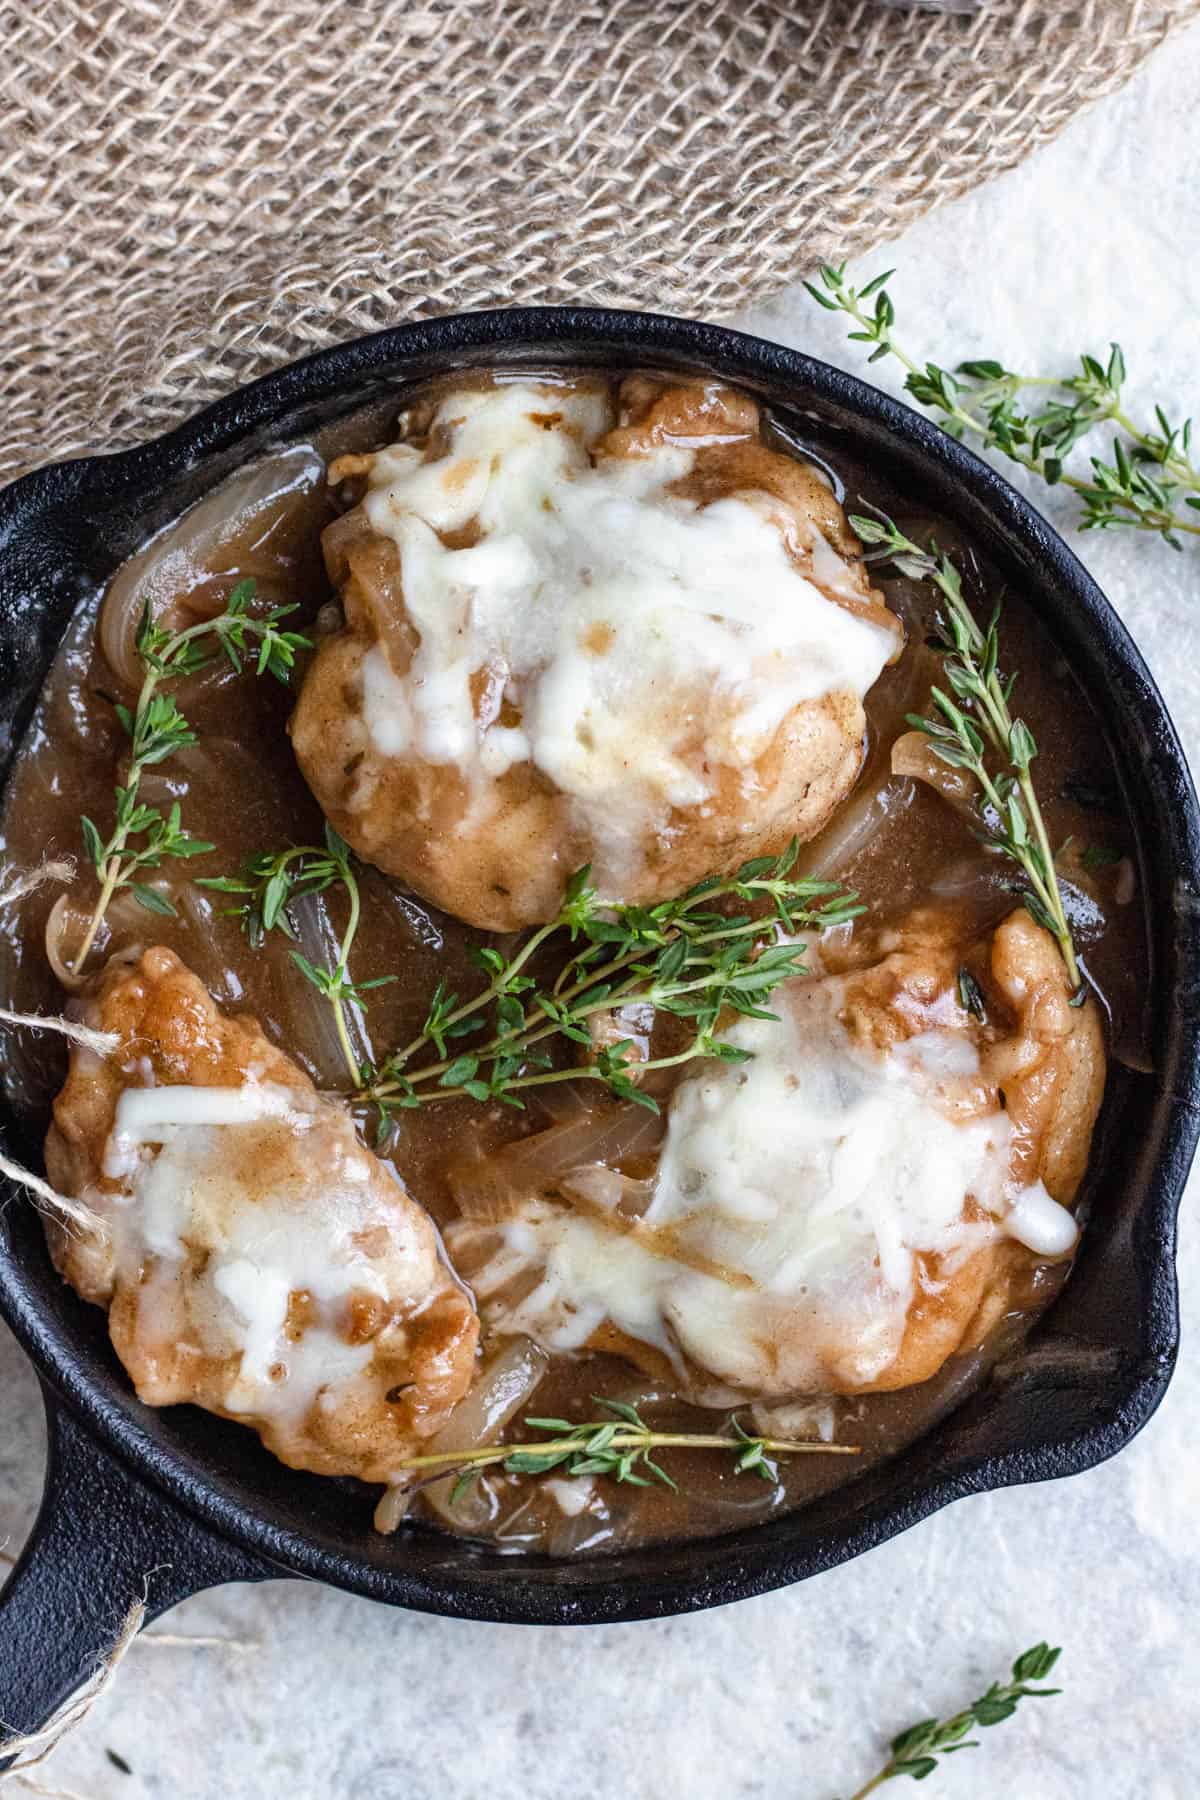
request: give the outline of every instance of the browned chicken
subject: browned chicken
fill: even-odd
[[[929,1032],[956,1031],[975,1049],[978,1069],[939,1076],[938,1108],[960,1123],[1003,1115],[1007,1122],[1006,1228],[971,1256],[916,1256],[915,1284],[903,1336],[891,1365],[866,1387],[891,1390],[930,1378],[950,1353],[978,1342],[1008,1309],[1013,1286],[1027,1277],[1031,1262],[1055,1248],[1038,1230],[1043,1219],[1062,1233],[1060,1252],[1074,1247],[1074,1233],[1046,1207],[1042,1194],[1064,1209],[1073,1206],[1083,1176],[1105,1085],[1106,1063],[1101,1015],[1094,999],[1072,1008],[1060,955],[1050,935],[1019,907],[984,939],[966,946],[952,910],[918,909],[899,928],[864,935],[851,951],[840,1020],[854,1044],[886,1053]],[[962,1005],[974,981],[984,1018]],[[968,1198],[966,1215],[978,1210],[978,1202]],[[837,953],[827,953],[827,965],[837,968]]]
[[[722,1035],[753,1060],[704,1065],[676,1088],[654,1182],[614,1182],[608,1171],[559,1169],[503,1217],[451,1227],[447,1241],[494,1331],[525,1331],[550,1349],[615,1348],[657,1379],[674,1372],[701,1402],[894,1389],[928,1380],[952,1353],[979,1342],[1038,1264],[1065,1257],[1077,1238],[1071,1213],[1106,1079],[1102,1029],[1095,1001],[1072,1008],[1054,941],[1021,909],[974,943],[954,912],[926,910],[887,930],[857,933],[841,950],[829,939],[812,953],[824,972],[787,983],[773,998],[780,1023],[740,1019]]]
[[[623,383],[618,409],[596,388],[517,382],[451,392],[436,407],[423,440],[337,463],[331,473],[366,485],[360,503],[325,534],[327,565],[341,595],[345,626],[323,640],[307,674],[290,729],[298,761],[326,815],[357,851],[440,907],[478,927],[509,932],[553,917],[570,873],[586,863],[604,896],[651,904],[707,875],[817,833],[852,786],[863,761],[863,695],[903,642],[899,625],[868,581],[859,546],[831,489],[813,468],[766,445],[756,402],[710,383],[668,387],[637,376]]]
[[[98,1213],[107,1227],[102,1239],[48,1227],[58,1270],[85,1298],[108,1308],[111,1339],[142,1400],[157,1407],[189,1401],[253,1427],[283,1463],[325,1474],[384,1481],[414,1444],[437,1430],[472,1380],[478,1324],[471,1301],[441,1257],[436,1232],[426,1213],[358,1140],[347,1111],[322,1096],[249,1016],[225,1017],[175,953],[159,948],[107,965],[86,1002],[86,1022],[119,1040],[108,1058],[76,1047],[46,1142],[47,1169],[54,1184]]]

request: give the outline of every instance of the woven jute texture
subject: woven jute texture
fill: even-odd
[[[0,399],[0,472],[8,475],[60,455],[116,447],[159,430],[255,373],[335,340],[430,312],[531,302],[616,303],[717,317],[778,287],[822,257],[847,255],[897,231],[928,207],[1009,166],[1056,134],[1081,105],[1113,91],[1174,26],[1200,15],[1200,1],[1090,0],[1080,5],[991,0],[970,17],[901,10],[862,0],[438,0],[424,6],[388,0],[0,0],[0,238],[5,294]]]

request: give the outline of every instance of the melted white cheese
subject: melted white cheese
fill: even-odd
[[[160,1127],[245,1124],[268,1118],[291,1118],[298,1129],[306,1129],[310,1120],[295,1107],[295,1092],[278,1084],[249,1082],[235,1087],[176,1085],[126,1088],[118,1100],[114,1129],[106,1146],[103,1166],[104,1174],[116,1180],[136,1167],[140,1145],[161,1141]]]
[[[1004,1220],[1005,1229],[1009,1235],[1040,1256],[1055,1257],[1065,1255],[1073,1249],[1078,1239],[1078,1227],[1072,1214],[1052,1198],[1042,1182],[1039,1180],[1017,1193]]]
[[[302,1418],[313,1404],[339,1404],[373,1358],[373,1344],[346,1342],[347,1311],[355,1297],[397,1303],[422,1294],[436,1274],[434,1240],[410,1229],[408,1219],[369,1187],[373,1165],[340,1112],[295,1088],[251,1081],[239,1087],[164,1086],[123,1092],[103,1159],[104,1174],[123,1183],[123,1194],[106,1194],[118,1278],[137,1293],[137,1335],[146,1358],[163,1346],[189,1350],[231,1369],[221,1402],[228,1410],[281,1419]],[[303,1321],[288,1321],[292,1295],[305,1295]]]
[[[420,639],[409,670],[394,669],[381,642],[368,651],[362,670],[364,722],[379,753],[459,766],[478,800],[486,781],[529,761],[569,797],[616,873],[634,864],[636,846],[670,809],[700,807],[714,791],[714,764],[747,774],[796,705],[840,691],[863,696],[897,646],[897,634],[829,600],[790,560],[777,529],[748,502],[731,497],[702,508],[666,491],[693,466],[692,450],[668,445],[636,458],[604,457],[593,467],[587,448],[609,424],[602,399],[516,382],[444,400],[434,423],[451,448],[432,462],[401,445],[376,457],[363,507],[372,528],[394,540],[401,553],[405,607]],[[822,539],[817,549],[824,581],[837,588],[847,580],[846,564]],[[447,549],[439,536],[476,522],[481,537],[469,548]],[[520,709],[520,728],[499,721],[505,699]],[[480,704],[475,693],[480,671],[487,675],[487,698]]]
[[[754,1057],[746,1064],[715,1064],[683,1084],[674,1098],[652,1204],[634,1233],[539,1201],[503,1227],[504,1247],[477,1286],[486,1297],[532,1266],[542,1279],[506,1316],[504,1328],[527,1332],[552,1349],[578,1349],[605,1320],[678,1361],[680,1353],[724,1382],[766,1393],[815,1391],[834,1378],[856,1386],[880,1376],[899,1352],[918,1281],[918,1257],[937,1257],[946,1276],[1003,1229],[1044,1254],[1060,1254],[1074,1243],[1075,1221],[1040,1187],[1010,1196],[1011,1125],[1003,1111],[957,1123],[944,1110],[945,1084],[977,1073],[978,1055],[962,1033],[930,1031],[883,1055],[853,1045],[836,1016],[839,982],[792,983],[780,1023],[740,1020],[725,1036]]]

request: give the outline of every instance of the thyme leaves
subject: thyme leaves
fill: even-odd
[[[959,969],[957,980],[957,991],[959,1002],[965,1012],[970,1014],[983,1023],[986,1019],[986,1005],[981,988],[972,973],[964,966]]]
[[[992,1683],[983,1695],[948,1720],[922,1720],[898,1734],[891,1742],[889,1760],[872,1779],[854,1793],[850,1800],[865,1800],[886,1783],[904,1775],[922,1781],[938,1769],[938,1758],[978,1746],[978,1741],[967,1735],[973,1730],[990,1728],[1012,1717],[1024,1699],[1054,1697],[1061,1689],[1030,1685],[1043,1681],[1052,1671],[1062,1651],[1042,1642],[1023,1652],[1013,1663],[1008,1682]]]
[[[941,594],[943,637],[937,640],[950,693],[935,685],[931,690],[931,715],[907,715],[907,724],[926,735],[934,754],[947,765],[970,773],[983,796],[984,844],[1016,865],[1026,878],[1021,900],[1034,919],[1055,937],[1072,991],[1082,1000],[1083,982],[1048,834],[1030,767],[1038,754],[1036,740],[1026,722],[1011,711],[1016,674],[1002,675],[999,664],[998,609],[982,629],[964,597],[960,572],[948,556],[921,547],[902,533],[891,519],[882,513],[876,518],[852,515],[850,522],[875,560],[884,560],[911,579],[931,582]]]
[[[839,885],[794,876],[800,846],[794,842],[779,856],[752,859],[729,878],[709,877],[678,897],[650,908],[603,901],[591,887],[586,867],[573,875],[556,918],[532,934],[510,959],[491,946],[476,951],[475,962],[488,979],[482,991],[466,1001],[440,987],[420,1034],[382,1063],[366,1091],[384,1116],[452,1094],[522,1106],[521,1093],[528,1088],[569,1080],[600,1080],[616,1096],[657,1112],[657,1102],[640,1084],[644,1075],[700,1058],[741,1061],[746,1054],[715,1035],[723,1012],[772,1020],[764,1004],[779,984],[804,969],[803,945],[784,939],[805,928],[820,930],[854,918],[865,910]],[[619,1019],[624,1008],[645,1005],[684,1022],[692,1034],[682,1051],[633,1064],[634,1040],[623,1037],[564,1067],[556,1066],[550,1052],[565,1043],[592,1047],[592,1023],[605,1014]],[[542,946],[564,935],[572,949],[552,983],[538,981],[530,963]],[[452,1054],[449,1040],[482,1030],[482,1040]],[[721,910],[739,903],[755,911]]]
[[[366,1011],[365,994],[396,979],[391,974],[357,982],[350,975],[349,962],[361,919],[361,895],[349,847],[332,826],[326,824],[324,846],[290,846],[278,852],[265,852],[250,858],[236,875],[202,879],[197,884],[230,897],[233,903],[221,909],[224,915],[238,918],[251,945],[257,948],[269,932],[277,929],[294,942],[298,935],[289,910],[298,901],[339,886],[347,893],[347,917],[332,969],[318,967],[296,947],[288,952],[299,971],[331,1004],[339,1044],[353,1088],[359,1089],[368,1076],[354,1052],[345,1009],[352,1004]]]
[[[1200,537],[1200,464],[1193,448],[1192,420],[1173,423],[1161,406],[1154,406],[1154,425],[1141,425],[1128,414],[1122,394],[1128,374],[1121,347],[1114,343],[1106,360],[1084,352],[1076,373],[1062,377],[1031,376],[1012,371],[995,359],[964,360],[953,371],[933,362],[918,363],[894,336],[895,308],[886,286],[895,271],[888,270],[857,288],[848,281],[844,264],[823,266],[806,290],[823,309],[844,313],[856,327],[848,337],[871,346],[870,363],[892,356],[906,369],[905,389],[919,404],[936,413],[951,436],[975,439],[984,449],[994,449],[1047,483],[1071,488],[1081,503],[1080,529],[1127,529],[1156,534],[1178,550],[1183,536]],[[1115,426],[1110,459],[1092,454],[1089,475],[1069,469],[1065,460],[1090,432],[1105,425]]]
[[[508,1475],[538,1476],[556,1471],[568,1478],[599,1476],[643,1488],[658,1485],[678,1492],[678,1482],[664,1470],[652,1452],[673,1449],[720,1451],[732,1457],[734,1473],[753,1473],[768,1481],[775,1479],[773,1457],[811,1453],[857,1455],[857,1447],[814,1440],[777,1439],[751,1435],[733,1418],[729,1432],[705,1434],[660,1432],[651,1427],[631,1403],[591,1396],[603,1417],[575,1423],[562,1418],[525,1417],[525,1429],[545,1435],[540,1439],[409,1457],[397,1465],[397,1474],[406,1471],[428,1477],[456,1474],[452,1496],[456,1501],[483,1469],[497,1466]]]
[[[583,868],[571,878],[556,917],[535,931],[509,956],[490,944],[475,948],[472,961],[485,979],[478,993],[464,998],[440,981],[431,997],[423,1024],[413,1038],[370,1068],[358,1069],[347,1052],[358,1098],[376,1108],[382,1138],[404,1111],[455,1097],[523,1109],[525,1090],[566,1081],[601,1081],[614,1096],[657,1112],[659,1103],[641,1086],[644,1076],[700,1058],[741,1062],[748,1053],[717,1036],[718,1021],[728,1013],[773,1021],[766,1004],[780,983],[804,971],[804,948],[794,934],[849,922],[866,910],[839,884],[795,876],[799,844],[793,841],[780,856],[754,858],[729,877],[710,877],[673,899],[648,908],[600,899]],[[239,874],[205,883],[232,896],[252,941],[287,924],[288,899],[340,881],[351,895],[352,923],[333,972],[319,970],[295,951],[292,958],[305,977],[337,1006],[391,977],[354,984],[347,966],[358,916],[357,886],[347,847],[334,835],[323,852],[308,846],[254,857]],[[633,1038],[595,1043],[593,1027],[635,1005],[672,1016],[691,1034],[680,1051],[638,1062]],[[553,980],[535,974],[537,952],[556,943],[569,950]],[[566,1046],[573,1050],[572,1061],[556,1060]]]
[[[126,779],[115,787],[113,826],[106,837],[90,817],[80,820],[84,846],[100,884],[100,892],[73,964],[76,973],[83,968],[115,892],[128,887],[142,906],[157,914],[174,915],[172,901],[140,878],[170,859],[184,859],[212,852],[214,845],[185,831],[178,801],[164,812],[139,797],[143,774],[198,741],[173,694],[163,691],[163,684],[196,673],[222,653],[237,673],[252,657],[255,675],[270,674],[286,684],[300,649],[310,641],[299,633],[279,629],[281,620],[296,609],[285,605],[256,616],[248,611],[256,590],[254,580],[245,580],[232,589],[221,614],[175,632],[155,620],[147,602],[135,644],[145,675],[134,707],[115,703],[114,711],[131,744]]]

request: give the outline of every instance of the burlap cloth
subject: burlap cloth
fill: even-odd
[[[0,0],[0,148],[4,321],[0,392],[0,473],[9,475],[63,454],[118,446],[162,428],[251,375],[323,344],[424,313],[517,302],[609,302],[715,316],[777,288],[818,259],[857,251],[1017,160],[1056,134],[1082,104],[1114,90],[1175,24],[1200,16],[1200,1],[1090,0],[1080,5],[991,0],[973,17],[895,10],[864,0],[436,0],[425,6],[374,0]]]

